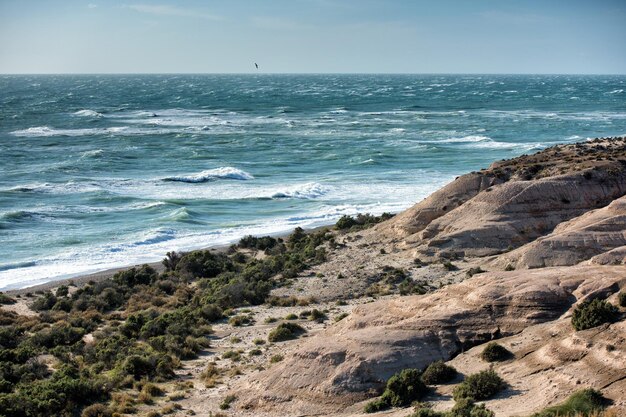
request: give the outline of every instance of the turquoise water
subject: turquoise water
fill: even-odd
[[[91,75],[87,76],[0,76],[0,289],[15,288],[120,266],[161,259],[166,251],[190,249],[233,241],[246,234],[268,234],[331,223],[343,214],[397,212],[413,204],[462,173],[488,166],[492,161],[532,152],[555,144],[626,133],[626,76],[300,75]]]

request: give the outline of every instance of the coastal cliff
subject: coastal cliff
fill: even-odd
[[[623,360],[626,347],[623,321],[588,332],[577,332],[568,324],[573,310],[586,300],[606,297],[616,302],[618,291],[626,286],[626,139],[616,138],[551,148],[532,155],[494,163],[483,171],[466,174],[408,210],[360,234],[359,247],[338,252],[335,264],[352,266],[389,264],[409,269],[413,280],[429,282],[442,260],[455,266],[449,275],[479,267],[481,272],[428,294],[385,299],[355,308],[349,317],[291,350],[286,360],[240,385],[245,406],[269,411],[275,407],[304,415],[316,409],[335,414],[383,389],[385,380],[404,368],[423,369],[436,360],[451,361],[473,370],[489,367],[476,362],[476,350],[487,341],[501,339],[519,359],[494,367],[507,375],[508,391],[486,404],[499,416],[526,415],[564,398],[581,385],[601,389],[622,407],[626,406],[625,364]],[[444,393],[431,399],[445,409]],[[547,380],[558,381],[544,391]],[[340,267],[346,277],[350,272]],[[419,265],[412,264],[417,257]]]

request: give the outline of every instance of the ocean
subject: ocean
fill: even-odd
[[[626,76],[502,75],[259,75],[0,75],[0,289],[13,289],[127,265],[161,260],[168,250],[185,250],[233,242],[246,234],[265,235],[330,224],[344,214],[400,212],[463,173],[484,168],[494,161],[536,151],[557,144],[626,133]]]

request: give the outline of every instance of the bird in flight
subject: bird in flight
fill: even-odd
[[[257,63],[255,63],[255,66],[258,71],[259,67]]]

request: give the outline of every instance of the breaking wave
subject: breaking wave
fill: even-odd
[[[200,183],[222,179],[245,180],[251,180],[255,178],[252,175],[239,169],[232,167],[222,167],[214,169],[206,170],[195,174],[175,176],[163,178],[163,181],[181,182],[190,183]]]

